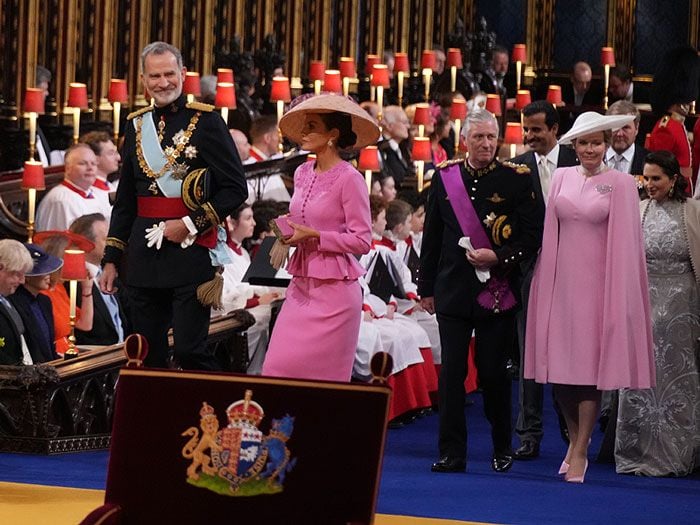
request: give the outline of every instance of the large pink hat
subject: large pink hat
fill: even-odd
[[[352,121],[352,128],[358,138],[352,148],[359,149],[377,142],[379,135],[379,127],[372,117],[351,98],[338,94],[324,93],[307,98],[288,111],[280,120],[279,126],[283,134],[296,143],[300,143],[306,115],[311,114],[339,112],[348,114]]]

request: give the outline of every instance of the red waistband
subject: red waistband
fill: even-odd
[[[137,213],[139,217],[152,218],[181,218],[189,214],[189,211],[181,198],[153,197],[137,197]]]

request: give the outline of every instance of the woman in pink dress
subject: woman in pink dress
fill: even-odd
[[[570,131],[560,139],[561,144],[573,143],[581,166],[555,170],[547,203],[543,241],[532,284],[528,311],[525,358],[525,377],[554,384],[554,393],[566,421],[570,439],[570,444],[559,472],[566,475],[566,481],[582,483],[587,466],[588,445],[599,412],[601,391],[623,388],[648,388],[654,384],[654,366],[647,278],[635,178],[605,166],[603,159],[611,137],[610,130],[624,126],[634,118],[628,115],[604,116],[588,111],[579,116]]]
[[[341,152],[375,143],[379,136],[378,127],[368,114],[349,98],[338,95],[322,94],[307,99],[292,108],[280,121],[281,132],[304,149],[317,155],[315,162],[306,162],[297,169],[294,179],[295,186],[287,222],[294,232],[283,241],[296,248],[286,269],[293,276],[286,298],[275,324],[262,371],[262,375],[342,381],[350,380],[361,320],[363,295],[358,279],[365,272],[354,255],[369,252],[371,241],[371,226],[368,192],[363,176],[340,156]]]

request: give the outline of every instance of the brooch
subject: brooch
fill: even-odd
[[[486,217],[482,222],[488,227],[491,227],[497,217],[496,217],[495,213],[491,212]]]
[[[500,196],[498,193],[494,193],[492,197],[487,198],[487,200],[493,203],[497,204],[505,201],[505,199],[501,197]]]
[[[596,191],[602,194],[608,193],[612,192],[613,188],[611,185],[604,184],[600,184],[595,187]]]

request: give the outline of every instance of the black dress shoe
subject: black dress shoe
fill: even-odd
[[[509,455],[494,455],[492,459],[492,469],[497,472],[506,472],[512,467],[513,461],[513,456]]]
[[[466,459],[446,456],[440,458],[437,462],[432,464],[431,469],[432,472],[446,473],[461,472],[465,472],[466,468]]]
[[[522,460],[533,459],[539,456],[539,444],[535,442],[531,441],[524,441],[519,448],[515,450],[514,454],[514,458],[518,460]]]

